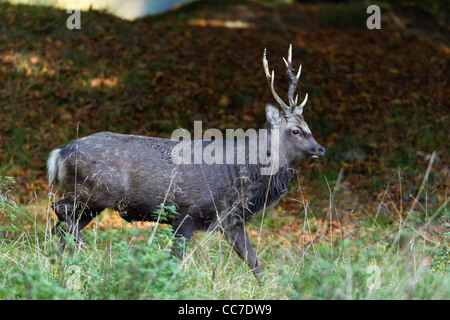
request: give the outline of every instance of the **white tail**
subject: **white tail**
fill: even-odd
[[[60,154],[61,150],[62,149],[59,148],[55,149],[51,152],[47,161],[47,174],[49,178],[49,185],[53,183],[57,175],[59,181],[62,181],[64,177],[65,169]]]

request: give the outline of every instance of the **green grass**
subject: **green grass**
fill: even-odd
[[[10,179],[3,179],[1,192],[2,236],[0,243],[0,299],[262,299],[450,299],[450,280],[449,233],[436,233],[429,239],[433,221],[448,220],[448,201],[444,202],[439,209],[428,212],[427,216],[412,212],[408,218],[398,219],[381,212],[366,212],[367,217],[360,217],[350,233],[346,232],[344,217],[334,212],[331,220],[322,217],[315,201],[308,201],[308,210],[301,213],[301,217],[277,216],[272,210],[266,213],[262,224],[260,215],[247,225],[253,245],[257,251],[266,282],[260,286],[251,272],[220,234],[203,232],[195,234],[187,249],[185,259],[180,261],[170,255],[172,236],[169,228],[164,225],[153,225],[149,228],[127,228],[125,223],[119,227],[100,227],[96,224],[82,232],[87,244],[86,250],[75,247],[71,237],[67,237],[67,248],[61,253],[50,233],[50,228],[55,223],[45,199],[38,204],[20,207],[12,199]],[[298,223],[298,231],[305,231],[303,235],[283,233],[283,237],[276,237],[283,224]],[[331,207],[339,205],[339,192],[336,188],[330,201]],[[341,229],[330,233],[331,229],[336,229],[337,224],[343,224]],[[307,230],[312,238],[304,238]],[[116,214],[108,211],[102,215]],[[302,200],[298,199],[300,209]]]
[[[197,270],[189,270],[182,272],[180,263],[170,256],[169,248],[162,248],[155,242],[151,245],[134,240],[129,234],[136,233],[136,229],[126,229],[123,233],[132,239],[119,241],[114,236],[115,243],[107,232],[101,232],[97,235],[96,246],[90,245],[85,251],[75,247],[68,238],[68,248],[61,254],[52,239],[38,245],[31,235],[24,236],[22,241],[14,243],[2,243],[1,248],[2,261],[0,263],[1,284],[0,295],[1,299],[87,299],[91,300],[102,299],[183,299],[191,297],[194,293],[199,298],[203,297],[197,288],[193,288],[191,278]],[[159,240],[166,234],[162,233],[157,236]]]

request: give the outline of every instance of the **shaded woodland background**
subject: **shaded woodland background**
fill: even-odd
[[[377,207],[383,197],[382,213],[395,216],[402,213],[401,206],[413,201],[424,179],[432,152],[437,152],[427,179],[427,196],[419,199],[421,207],[434,208],[448,204],[450,133],[448,76],[450,47],[449,10],[445,1],[428,1],[370,2],[381,7],[381,30],[367,30],[366,25],[368,3],[361,1],[344,1],[324,2],[302,1],[285,4],[268,1],[198,1],[161,15],[147,17],[133,22],[122,20],[104,12],[81,12],[81,30],[66,29],[67,12],[53,8],[0,2],[0,171],[0,175],[15,177],[14,200],[24,204],[49,200],[45,163],[50,150],[73,139],[104,130],[168,138],[175,128],[193,129],[193,120],[203,120],[203,128],[259,128],[265,123],[264,105],[273,100],[265,78],[261,62],[263,49],[267,47],[270,66],[275,69],[277,92],[284,97],[287,86],[281,57],[286,56],[289,43],[293,44],[293,62],[303,65],[300,98],[308,91],[309,98],[304,115],[316,139],[327,148],[326,157],[316,160],[305,160],[299,164],[291,198],[298,197],[299,185],[307,199],[315,199],[319,214],[328,212],[330,190],[339,190],[342,195],[338,211],[349,223],[365,216],[367,207]],[[298,215],[297,203],[284,198],[277,212]],[[448,213],[444,214],[439,226],[448,228]]]

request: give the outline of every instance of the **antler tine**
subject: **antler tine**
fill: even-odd
[[[302,65],[300,65],[296,76],[297,80],[300,78],[302,67]]]
[[[295,107],[296,103],[294,100],[294,95],[297,84],[298,81],[300,76],[301,70],[301,65],[298,72],[294,77],[292,66],[292,45],[291,43],[288,52],[288,58],[287,62],[283,57],[287,69],[286,72],[288,76],[290,82],[288,92],[288,97],[289,103],[291,108]]]
[[[288,93],[288,97],[290,106],[290,108],[298,109],[295,111],[300,114],[302,114],[303,110],[303,108],[306,104],[308,98],[308,94],[306,94],[304,99],[302,103],[298,105],[297,106],[298,96],[297,94],[295,100],[293,98],[297,84],[301,74],[302,66],[303,65],[300,65],[296,75],[294,76],[292,70],[293,72],[292,65],[292,43],[289,48],[288,55],[288,61],[287,61],[283,58],[287,68],[287,74],[289,78],[290,82]]]
[[[284,112],[289,114],[291,112],[291,108],[285,104],[285,102],[279,97],[275,91],[274,86],[274,73],[273,69],[271,75],[270,73],[268,63],[266,56],[266,48],[264,49],[263,60],[263,64],[265,73],[273,96],[277,102],[282,108]]]
[[[307,92],[303,101],[300,105],[295,107],[296,110],[298,107],[298,113],[301,114],[302,114],[303,110],[303,108],[306,104],[308,98],[308,94]],[[298,98],[298,95],[297,96]]]
[[[291,43],[288,51],[288,62],[283,56],[283,61],[285,62],[287,69],[292,63],[292,45]]]

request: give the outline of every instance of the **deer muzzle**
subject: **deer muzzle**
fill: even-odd
[[[317,147],[313,148],[309,150],[309,156],[312,158],[318,158],[325,155],[325,153],[326,149],[322,146],[319,144],[318,143]]]

